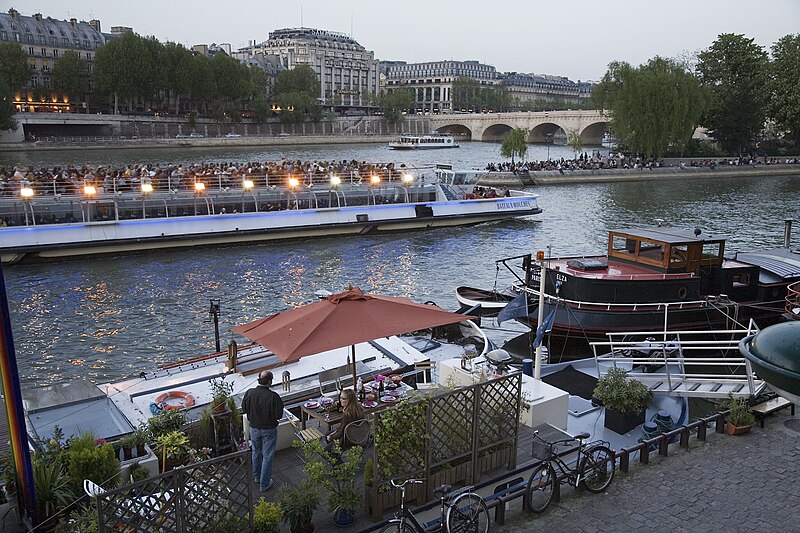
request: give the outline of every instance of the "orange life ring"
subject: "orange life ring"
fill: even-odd
[[[161,406],[165,410],[172,410],[187,409],[193,407],[195,404],[195,398],[189,393],[182,391],[169,391],[159,395],[155,400],[156,404]],[[184,401],[177,404],[169,404],[165,401],[169,399],[180,399]]]

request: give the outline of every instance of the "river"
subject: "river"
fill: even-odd
[[[421,302],[431,300],[448,309],[457,308],[454,292],[457,286],[504,287],[512,281],[508,272],[496,270],[494,260],[550,247],[553,255],[603,253],[608,228],[652,223],[659,218],[663,223],[728,235],[728,252],[781,245],[784,218],[800,219],[800,177],[773,177],[563,185],[538,188],[543,214],[505,222],[468,227],[384,235],[322,239],[148,253],[4,267],[20,375],[23,386],[42,385],[83,377],[102,382],[138,373],[155,365],[213,351],[214,333],[208,314],[210,299],[220,299],[223,344],[233,335],[226,331],[234,325],[313,300],[315,290],[340,291],[352,283],[367,291],[406,296]],[[437,162],[453,163],[455,168],[482,168],[490,161],[501,161],[497,144],[465,143],[461,149],[398,154],[376,144],[324,147],[181,150],[86,150],[71,152],[32,152],[0,155],[0,165],[125,164],[129,163],[295,159],[391,161],[420,165]],[[570,148],[553,146],[550,157],[571,156]],[[546,158],[544,146],[533,146],[528,159]],[[795,228],[793,244],[800,242]]]

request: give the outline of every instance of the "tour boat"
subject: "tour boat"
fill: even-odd
[[[543,258],[538,263],[527,256],[498,260],[518,278],[512,288],[517,294],[527,294],[527,308],[517,317],[520,321],[536,325],[539,313],[538,306],[542,263],[546,268],[543,301],[543,317],[552,317],[549,349],[551,360],[557,353],[569,358],[577,346],[586,347],[588,342],[605,338],[610,332],[636,332],[672,329],[684,330],[723,329],[755,319],[760,327],[779,321],[786,308],[787,286],[800,280],[800,249],[791,249],[788,242],[791,226],[787,220],[784,247],[768,250],[741,252],[726,257],[724,237],[672,227],[644,227],[617,229],[609,231],[607,254],[603,256]],[[523,274],[518,274],[520,259]]]
[[[286,183],[274,183],[275,178],[246,177],[232,187],[196,181],[190,190],[177,190],[168,184],[161,183],[162,189],[127,191],[101,191],[87,185],[79,195],[60,194],[54,190],[34,192],[30,187],[22,187],[19,195],[0,198],[0,219],[6,223],[0,230],[0,253],[3,263],[13,263],[24,259],[49,258],[214,244],[251,243],[270,240],[340,235],[361,235],[369,233],[468,225],[541,213],[536,194],[520,191],[504,191],[500,194],[474,194],[475,180],[444,165],[434,167],[407,169],[400,173],[381,176],[303,176],[288,179]]]
[[[452,148],[458,148],[459,144],[452,135],[440,134],[426,134],[424,135],[403,135],[396,141],[389,143],[389,148],[397,150],[412,150],[429,149]]]

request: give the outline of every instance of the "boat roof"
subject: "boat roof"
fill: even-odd
[[[766,271],[776,278],[773,282],[800,278],[800,249],[782,248],[774,248],[776,249],[748,252],[740,252],[735,255],[735,260],[757,266]],[[770,282],[769,277],[763,281]]]
[[[697,230],[674,227],[658,226],[643,226],[639,227],[635,227],[616,229],[610,230],[609,234],[624,234],[667,243],[671,244],[715,242],[724,241],[727,237],[706,233],[695,234]]]

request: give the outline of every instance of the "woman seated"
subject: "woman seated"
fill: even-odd
[[[362,406],[358,401],[354,390],[350,389],[343,389],[340,394],[340,400],[343,416],[340,424],[336,430],[325,436],[325,446],[329,451],[332,447],[334,442],[338,441],[342,449],[348,447],[352,444],[347,442],[344,434],[346,426],[350,423],[364,418],[364,412]]]

